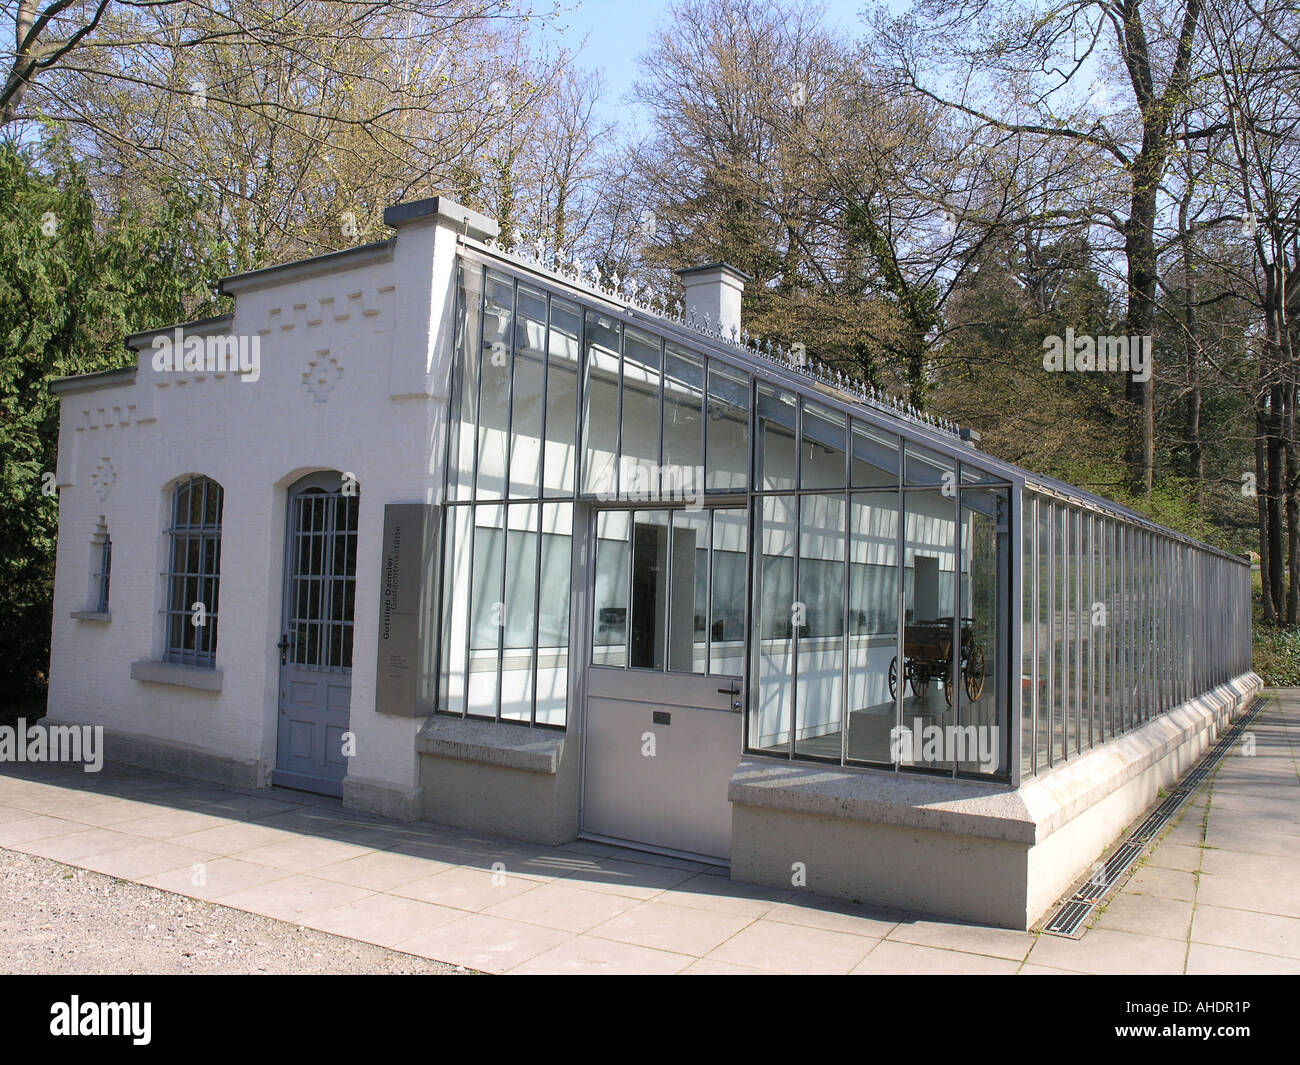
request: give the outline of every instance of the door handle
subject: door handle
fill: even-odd
[[[740,698],[735,698],[741,694],[741,690],[738,684],[734,683],[731,686],[717,689],[718,693],[727,695],[732,697],[730,708],[730,712],[739,713],[742,709],[742,704]]]
[[[280,652],[280,656],[281,664],[287,664],[287,657],[288,651],[291,646],[291,642],[287,633],[281,635],[282,636],[278,644],[276,645]]]

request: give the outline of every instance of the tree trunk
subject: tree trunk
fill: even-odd
[[[1257,516],[1260,552],[1262,613],[1265,621],[1271,623],[1276,620],[1276,606],[1272,596],[1272,590],[1266,490],[1267,478],[1267,466],[1266,449],[1267,429],[1265,397],[1268,393],[1261,385],[1255,403],[1255,463]]]

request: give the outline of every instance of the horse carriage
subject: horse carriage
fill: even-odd
[[[942,684],[948,707],[953,705],[953,688],[950,682],[952,669],[953,617],[904,625],[904,677],[916,697],[925,697],[932,680]],[[968,700],[975,702],[983,693],[986,673],[984,648],[974,640],[973,619],[963,617],[961,625],[961,642],[959,666]],[[898,660],[896,655],[889,666],[889,687],[892,700],[897,698]]]

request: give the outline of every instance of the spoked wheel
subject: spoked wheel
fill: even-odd
[[[951,681],[951,667],[943,681],[944,694],[947,705],[950,709],[953,705],[953,689]]]
[[[912,670],[909,677],[909,681],[912,692],[918,698],[923,698],[927,694],[930,681],[930,675],[921,669],[917,668]]]
[[[985,681],[985,660],[982,648],[976,646],[970,650],[965,669],[964,685],[969,699],[973,702],[979,699],[983,692]]]
[[[891,661],[888,673],[888,681],[891,701],[897,701],[897,668],[898,660],[896,656]]]

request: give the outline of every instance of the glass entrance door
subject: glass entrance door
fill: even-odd
[[[595,542],[584,759],[583,830],[588,834],[723,860],[730,855],[731,811],[726,789],[741,756],[741,737],[748,522],[744,508],[718,507],[699,510],[671,509],[602,510],[593,517]]]

